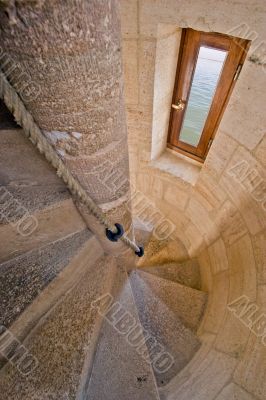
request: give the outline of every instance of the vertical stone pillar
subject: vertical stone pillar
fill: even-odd
[[[122,223],[127,231],[131,229],[131,211],[128,205],[130,196],[126,123],[123,93],[120,26],[117,0],[28,0],[21,2],[6,1],[5,9],[0,10],[0,65],[44,133],[73,173],[90,195],[107,214],[116,222]],[[103,228],[98,226],[94,219],[80,206],[83,213],[91,229],[103,236]]]

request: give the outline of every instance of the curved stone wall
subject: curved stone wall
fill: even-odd
[[[171,385],[167,388],[169,399],[209,400],[238,399],[264,399],[266,395],[265,368],[266,362],[266,271],[265,261],[266,217],[266,179],[265,162],[266,138],[265,134],[266,118],[265,109],[266,51],[266,6],[264,1],[198,1],[122,0],[121,4],[123,33],[123,43],[131,173],[134,189],[144,194],[155,208],[176,226],[174,238],[183,244],[189,257],[197,257],[201,266],[203,288],[210,293],[208,305],[199,333],[204,344],[193,360]],[[198,30],[222,32],[251,39],[252,44],[239,79],[234,90],[206,161],[201,168],[167,151],[155,159],[152,149],[154,121],[154,104],[160,96],[160,87],[156,73],[156,52],[162,48],[161,42],[181,28],[188,26]],[[169,108],[169,96],[163,97],[165,82],[171,82],[173,71],[169,71],[169,75],[161,78],[162,101],[157,116],[159,125],[164,114],[163,103]],[[158,29],[159,24],[163,24],[166,29]],[[176,59],[176,51],[172,51],[172,57]]]

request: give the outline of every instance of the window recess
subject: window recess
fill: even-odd
[[[168,147],[199,161],[204,162],[235,83],[239,75],[251,41],[222,34],[201,32],[189,28],[183,30],[178,63],[170,117],[168,140]]]

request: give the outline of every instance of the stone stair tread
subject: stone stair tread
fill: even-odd
[[[207,299],[207,293],[161,277],[149,273],[138,269],[136,272],[140,278],[150,289],[156,297],[167,306],[167,308],[173,312],[179,317],[183,324],[194,332],[196,332],[204,312]]]
[[[201,282],[199,266],[196,260],[189,260],[183,263],[172,263],[160,265],[151,266],[140,268],[140,270],[157,276],[166,279],[183,284],[183,285],[188,286],[192,288],[200,290],[201,288]]]
[[[73,288],[64,295],[53,308],[39,323],[28,337],[24,340],[23,344],[27,349],[38,361],[37,367],[27,376],[22,375],[14,365],[7,363],[1,373],[0,388],[0,399],[16,400],[43,399],[58,400],[80,398],[85,389],[92,366],[94,352],[101,323],[98,315],[91,306],[92,302],[104,293],[109,292],[115,278],[116,268],[114,259],[109,256],[104,256],[92,263],[87,262],[86,270]],[[100,378],[105,379],[104,373]]]
[[[52,280],[68,265],[70,259],[81,249],[84,244],[92,235],[88,228],[79,232],[74,233],[64,238],[48,244],[40,248],[37,248],[0,264],[0,285],[1,297],[0,316],[1,322],[6,328],[10,326],[25,309]]]
[[[154,375],[150,365],[137,351],[129,342],[125,334],[115,328],[108,320],[115,319],[111,311],[105,315],[107,318],[103,323],[92,372],[90,380],[86,400],[122,400],[126,399],[135,400],[159,400],[159,397]],[[139,324],[138,314],[134,300],[131,287],[127,276],[125,272],[121,271],[116,281],[114,289],[112,293],[113,297],[122,307],[121,313],[128,312],[134,322]],[[141,340],[144,338],[141,333]]]
[[[1,131],[0,138],[0,184],[6,186],[47,186],[53,185],[59,187],[64,188],[65,186],[61,179],[56,174],[54,169],[25,136],[22,129],[16,129],[10,130]]]
[[[48,204],[40,201],[40,204],[35,203],[38,209],[33,210],[33,206],[30,211],[24,211],[26,209],[13,207],[14,212],[12,216],[12,207],[10,206],[8,212],[8,223],[0,224],[0,235],[2,239],[0,245],[0,263],[16,257],[34,249],[58,240],[76,232],[86,229],[85,223],[81,217],[74,204],[72,199],[55,194],[53,204]],[[19,211],[23,218],[17,220]],[[33,191],[35,197],[36,190]]]
[[[0,211],[8,200],[8,209],[0,213],[0,225],[4,225],[10,222],[14,223],[22,218],[26,212],[30,215],[43,210],[65,200],[71,199],[71,196],[67,188],[63,186],[59,188],[57,185],[41,186],[34,185],[32,186],[2,186],[0,189]]]
[[[171,302],[166,299],[167,293],[166,291],[163,296],[158,295],[158,290],[164,290],[170,287],[170,298],[173,292],[172,287],[178,290],[182,285],[155,277],[144,272],[137,270],[131,272],[130,277],[131,284],[134,296],[137,306],[140,320],[144,329],[172,356],[173,363],[167,371],[163,372],[154,371],[158,387],[163,386],[170,382],[185,366],[194,355],[200,346],[200,341],[194,332],[186,325],[185,325],[180,317],[184,311],[180,312],[176,306],[170,307]],[[147,344],[152,358],[152,352],[154,351],[148,342]],[[163,280],[164,286],[160,286]],[[192,292],[194,289],[187,288]],[[148,283],[153,280],[153,284]]]
[[[0,245],[0,263],[8,260],[36,248],[85,229],[85,224],[75,206],[70,193],[64,183],[57,175],[54,169],[25,136],[21,128],[1,130],[0,137],[0,235],[2,239]]]
[[[140,267],[145,267],[168,264],[169,263],[183,263],[187,259],[188,255],[186,250],[181,242],[176,237],[174,240],[170,238],[163,240],[161,240],[153,235],[151,235],[149,242],[146,244],[144,257],[140,258],[136,264]]]

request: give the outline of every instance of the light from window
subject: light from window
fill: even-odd
[[[250,41],[222,34],[201,32],[190,29],[183,29],[179,58],[169,126],[168,147],[203,162],[206,157],[230,95],[247,53]]]
[[[197,146],[199,142],[210,108],[223,66],[227,53],[226,51],[201,46],[200,48],[190,93],[183,123],[180,135],[180,140],[193,146]]]

